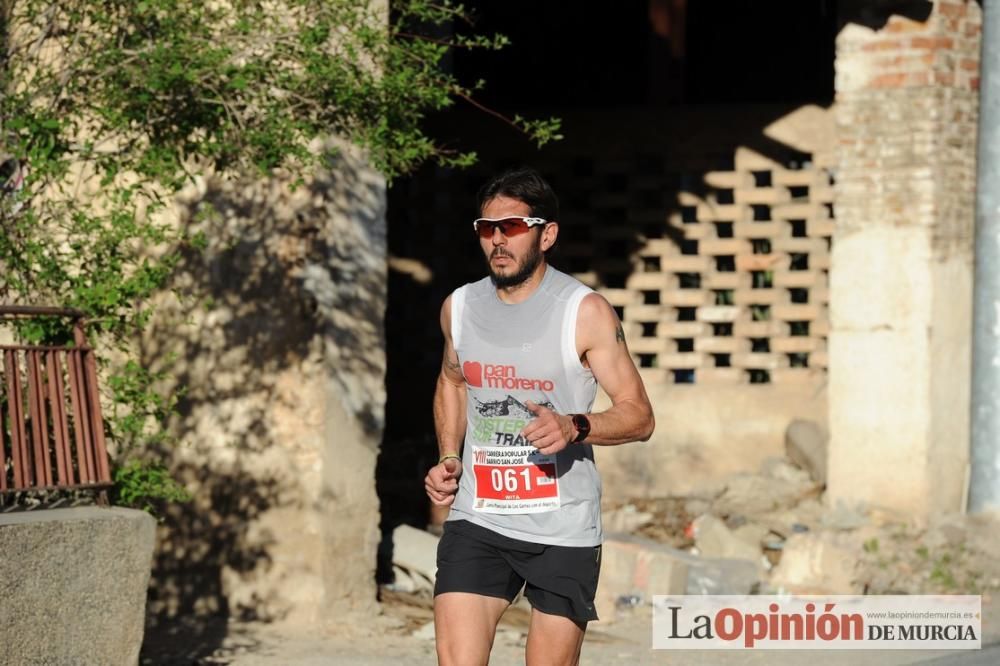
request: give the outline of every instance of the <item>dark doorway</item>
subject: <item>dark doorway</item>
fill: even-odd
[[[602,108],[669,103],[689,104],[826,103],[833,99],[836,19],[833,0],[653,0],[646,2],[597,2],[582,6],[514,0],[499,2],[479,1],[467,3],[477,18],[474,28],[479,33],[500,33],[509,36],[512,45],[499,52],[458,52],[453,55],[454,72],[464,84],[483,79],[488,83],[478,99],[491,107],[511,112],[534,108]]]
[[[507,34],[512,45],[497,53],[455,52],[447,64],[462,82],[487,81],[477,100],[505,114],[563,117],[565,140],[540,150],[505,124],[461,102],[452,110],[427,119],[433,135],[453,148],[478,151],[478,166],[462,172],[430,166],[392,184],[389,194],[389,253],[403,259],[390,274],[387,328],[388,357],[386,427],[377,476],[385,532],[402,522],[423,528],[428,522],[428,504],[421,479],[438,457],[430,408],[443,344],[437,319],[442,301],[455,287],[484,275],[472,229],[475,190],[495,170],[523,163],[538,165],[561,196],[567,241],[553,263],[567,272],[591,272],[596,286],[623,287],[629,268],[625,260],[641,238],[670,238],[676,232],[662,223],[676,208],[678,191],[708,192],[703,174],[711,170],[732,168],[734,145],[749,145],[789,165],[805,163],[810,157],[763,137],[761,128],[804,102],[827,106],[833,98],[834,39],[837,26],[833,0],[658,0],[580,4],[476,0],[464,3],[476,17],[476,32]]]

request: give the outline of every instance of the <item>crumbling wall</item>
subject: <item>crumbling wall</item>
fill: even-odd
[[[835,203],[838,222],[834,236],[831,283],[829,499],[888,506],[917,514],[963,509],[968,461],[972,259],[978,71],[981,8],[977,2],[939,0],[921,11],[919,2],[897,14],[878,16],[879,8],[870,6],[849,17],[837,40],[837,104],[838,161]]]
[[[150,608],[158,618],[213,615],[289,622],[299,626],[334,623],[347,611],[374,612],[378,506],[373,483],[376,456],[381,437],[384,399],[385,183],[350,147],[343,145],[337,159],[299,186],[286,179],[233,183],[208,180],[183,193],[182,223],[191,234],[205,233],[207,248],[187,247],[172,283],[180,298],[164,295],[153,327],[144,344],[143,355],[185,391],[172,430],[179,444],[170,452],[173,470],[195,495],[191,504],[172,506],[160,531]]]

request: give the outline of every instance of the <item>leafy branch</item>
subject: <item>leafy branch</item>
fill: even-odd
[[[509,42],[503,35],[442,36],[452,24],[472,22],[463,6],[446,1],[398,0],[388,15],[384,4],[342,0],[221,1],[181,0],[0,0],[0,302],[47,303],[83,309],[107,351],[101,359],[102,381],[107,390],[109,436],[119,447],[115,463],[123,501],[141,503],[151,496],[176,499],[181,494],[142,455],[167,441],[165,425],[177,397],[157,394],[158,378],[139,365],[136,343],[150,318],[151,298],[165,288],[183,248],[204,247],[204,239],[187,238],[166,215],[178,191],[202,174],[225,178],[267,177],[280,170],[300,180],[326,162],[321,139],[336,133],[364,149],[373,165],[388,178],[406,174],[428,160],[451,166],[468,166],[476,156],[440,144],[422,129],[425,115],[462,101],[500,119],[541,145],[560,138],[558,119],[507,118],[473,100],[482,82],[465,87],[440,66],[451,49],[503,49]],[[49,325],[26,325],[18,332],[26,341],[43,342],[68,339],[68,331]]]

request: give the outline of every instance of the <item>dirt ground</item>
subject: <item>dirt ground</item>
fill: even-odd
[[[983,595],[983,650],[971,652],[897,651],[728,651],[655,651],[651,649],[651,612],[648,604],[622,610],[614,623],[593,623],[588,630],[581,663],[585,665],[622,664],[806,664],[813,666],[849,663],[854,666],[930,663],[934,664],[981,665],[1000,663],[1000,521],[994,516],[943,516],[926,525],[886,520],[878,525],[871,523],[836,531],[841,546],[852,543],[857,556],[856,575],[870,594],[970,593]],[[387,666],[435,664],[431,599],[425,594],[408,594],[382,589],[382,616],[365,620],[347,620],[327,633],[304,634],[291,629],[248,623],[230,623],[219,648],[199,660],[170,659],[147,661],[143,663],[228,665],[235,666],[334,665]],[[523,603],[511,607],[502,619],[490,663],[499,666],[524,664],[524,648],[530,611]],[[661,520],[653,520],[657,527],[639,531],[649,536],[661,529],[660,540],[682,547],[692,541],[686,521],[675,518],[675,528],[667,529]],[[675,516],[680,514],[673,502],[644,505],[645,511],[673,508]]]
[[[605,529],[638,535],[692,554],[726,556],[704,550],[734,548],[760,560],[764,573],[757,592],[900,594],[980,594],[983,602],[983,651],[942,652],[920,651],[652,651],[650,600],[638,598],[622,606],[614,622],[593,623],[588,630],[581,663],[586,664],[824,664],[999,664],[1000,656],[1000,514],[940,515],[922,522],[879,510],[827,506],[822,500],[820,487],[782,460],[766,463],[758,474],[739,474],[710,496],[636,500],[626,505],[605,506]],[[232,622],[211,628],[216,636],[209,649],[197,649],[194,641],[182,635],[161,645],[144,645],[142,664],[173,666],[192,664],[250,666],[436,664],[430,592],[406,593],[382,586],[380,617],[346,618],[329,630],[305,633],[293,627]],[[530,608],[523,601],[511,607],[501,621],[490,663],[499,666],[522,665]],[[806,569],[807,580],[797,579],[788,563],[812,560],[825,565]],[[712,525],[713,533],[699,533],[699,526]]]
[[[384,615],[366,627],[341,627],[329,635],[305,635],[262,625],[232,624],[221,648],[199,663],[238,666],[345,666],[349,665],[368,666],[436,665],[433,640],[427,636],[413,635],[411,628],[431,620],[430,606],[416,599],[394,598],[383,605]],[[655,651],[651,649],[651,614],[648,607],[638,607],[612,625],[591,627],[587,635],[580,664],[588,666],[611,664],[799,664],[808,662],[812,666],[847,663],[856,666],[930,663],[939,664],[1000,664],[1000,647],[979,651],[808,651]],[[524,641],[528,612],[522,607],[512,607],[502,620],[490,662],[495,666],[516,666],[524,663]],[[1000,644],[1000,608],[992,595],[984,597],[984,646]]]

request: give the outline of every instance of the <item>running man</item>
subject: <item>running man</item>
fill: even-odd
[[[532,607],[525,659],[528,665],[577,664],[588,620],[597,620],[594,603],[601,558],[601,485],[591,448],[648,440],[655,424],[644,386],[627,350],[622,326],[608,301],[575,279],[547,265],[546,254],[558,239],[558,201],[550,186],[532,169],[508,171],[486,184],[479,194],[480,217],[473,224],[487,263],[489,277],[455,290],[443,303],[439,320],[445,337],[444,356],[434,398],[434,414],[441,459],[424,478],[427,493],[434,505],[451,507],[439,547],[434,609],[439,664],[464,666],[487,664],[499,618],[522,588]],[[613,405],[604,412],[590,413],[599,383]]]

